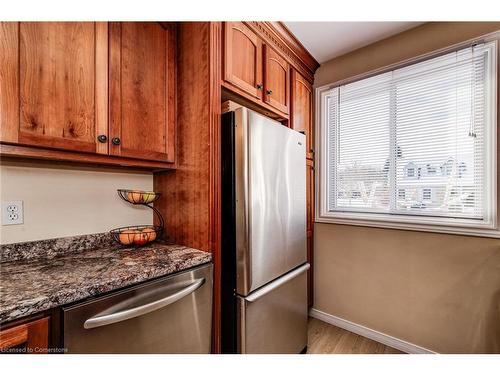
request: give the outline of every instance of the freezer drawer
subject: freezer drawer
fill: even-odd
[[[237,296],[238,314],[238,352],[250,354],[264,353],[275,354],[300,353],[307,345],[307,272],[309,264],[303,265],[245,297]]]
[[[104,297],[91,300],[63,309],[64,345],[70,353],[210,353],[212,306],[212,265],[208,264],[191,270],[123,290]]]

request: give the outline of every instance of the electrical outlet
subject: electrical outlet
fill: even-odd
[[[2,225],[8,225],[23,224],[23,201],[3,201],[2,204]]]

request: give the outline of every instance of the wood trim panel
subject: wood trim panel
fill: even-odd
[[[63,150],[68,148],[68,140],[63,139],[63,138],[46,135],[42,137],[38,135],[26,132],[20,132],[18,135],[18,142],[20,145],[24,145],[28,146],[32,145],[36,147],[43,147],[59,149],[63,149]],[[77,151],[93,153],[96,151],[96,144],[74,140],[72,140],[71,144]]]
[[[303,45],[288,28],[284,23],[280,21],[275,21],[271,22],[266,20],[265,24],[279,36],[281,40],[285,43],[291,51],[308,69],[314,73],[320,65],[315,59]]]
[[[299,42],[295,43],[292,39],[296,39],[285,26],[277,22],[262,22],[253,21],[249,22],[243,22],[248,26],[262,38],[265,44],[273,45],[291,65],[296,69],[312,84],[314,80],[314,74],[319,65],[319,64]]]
[[[39,148],[20,145],[0,144],[0,157],[6,157],[28,159],[55,160],[70,164],[77,163],[129,167],[134,167],[146,169],[154,171],[172,169],[174,168],[174,164],[147,160],[141,160],[90,153],[85,153],[60,150]]]
[[[221,115],[221,71],[220,67],[222,60],[221,52],[222,42],[221,38],[222,22],[210,22],[210,75],[209,79],[210,91],[210,102],[209,106],[211,114],[210,120],[211,148],[211,160],[210,183],[211,189],[210,194],[211,208],[212,212],[210,225],[214,268],[213,323],[212,348],[212,353],[220,353],[221,345],[221,339],[220,335],[221,327],[221,313],[220,309],[221,301],[221,169],[221,150],[220,137]]]
[[[19,120],[19,22],[0,22],[0,140],[7,142],[18,142]]]
[[[166,149],[167,153],[167,161],[174,163],[175,161],[176,132],[177,96],[177,24],[173,23],[167,23],[169,24],[162,23],[165,27],[169,27],[170,31],[168,34],[168,44],[169,48],[167,48],[167,63],[166,67],[167,71],[167,104],[168,102],[166,117],[167,130],[166,134],[167,140],[167,145]]]
[[[224,113],[227,108],[224,103],[231,103],[238,106],[237,108],[244,106],[255,111],[275,120],[283,123],[283,124],[287,122],[287,119],[284,118],[283,114],[274,112],[263,108],[255,103],[247,100],[230,91],[223,87],[221,99],[222,103],[222,113]],[[232,111],[232,109],[227,109],[226,111]]]
[[[96,45],[95,58],[95,113],[96,135],[105,135],[109,138],[108,131],[108,48],[108,22],[96,22],[95,47]],[[102,143],[97,141],[96,146],[96,152],[100,154],[108,154],[109,142]]]
[[[222,86],[225,99],[230,100],[235,100],[241,102],[246,106],[257,111],[265,114],[266,111],[270,112],[267,116],[271,117],[280,121],[287,120],[289,119],[289,115],[283,113],[278,110],[267,103],[263,101],[256,101],[253,97],[249,95],[244,91],[233,85],[228,82],[222,82]]]
[[[182,125],[177,129],[177,168],[175,172],[156,173],[154,177],[154,190],[162,193],[161,197],[155,204],[165,217],[166,233],[167,239],[176,243],[211,252],[212,248],[212,241],[210,229],[211,204],[210,199],[210,163],[212,163],[210,152],[211,145],[210,125],[209,58],[209,23],[193,22],[195,23],[180,23],[178,30],[178,72],[177,77],[178,87],[177,122]]]
[[[109,103],[109,109],[108,113],[109,117],[109,141],[115,137],[121,138],[121,122],[122,124],[121,111],[122,106],[121,99],[121,81],[120,77],[121,57],[121,22],[109,22],[108,26],[109,30],[109,49],[108,53],[109,59],[108,77]],[[114,155],[119,156],[121,153],[121,147],[110,144],[109,149],[109,155]]]

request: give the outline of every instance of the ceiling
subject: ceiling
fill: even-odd
[[[331,59],[380,40],[422,24],[424,22],[283,22],[320,64],[325,62]]]

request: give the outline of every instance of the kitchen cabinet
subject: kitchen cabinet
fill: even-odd
[[[20,324],[10,328],[0,330],[0,351],[24,353],[44,353],[49,346],[49,317],[45,317],[29,322]]]
[[[226,22],[224,29],[224,79],[258,100],[261,100],[263,91],[262,60],[262,42],[260,38],[241,22]]]
[[[36,146],[87,152],[105,153],[106,149],[99,146],[97,135],[101,132],[106,134],[106,119],[98,102],[102,97],[102,88],[98,82],[103,64],[108,56],[96,45],[106,38],[106,29],[101,22],[2,22],[0,32],[0,75],[2,79],[0,85],[0,122],[2,129],[2,141]]]
[[[223,79],[229,86],[233,90],[265,108],[274,110],[283,118],[287,118],[289,113],[290,99],[290,64],[276,50],[266,43],[243,22],[226,22],[224,28],[224,66]]]
[[[300,73],[293,69],[291,76],[291,126],[293,129],[304,133],[306,137],[306,154],[307,158],[312,159],[314,155],[313,146],[313,129],[312,116],[313,112],[312,105],[312,86]]]
[[[175,51],[176,47],[175,34],[175,25],[155,22],[112,22],[109,26],[109,56],[110,132],[109,136],[111,140],[110,154],[143,159],[159,160],[169,162],[174,162],[175,120]]]
[[[279,55],[274,49],[266,45],[265,50],[264,71],[265,69],[264,99],[267,103],[279,111],[285,114],[289,114],[290,88],[290,67],[286,60]]]
[[[0,95],[1,155],[7,156],[35,158],[76,162],[134,166],[158,169],[172,167],[175,160],[176,88],[176,27],[173,23],[141,22],[2,22],[0,26]]]

